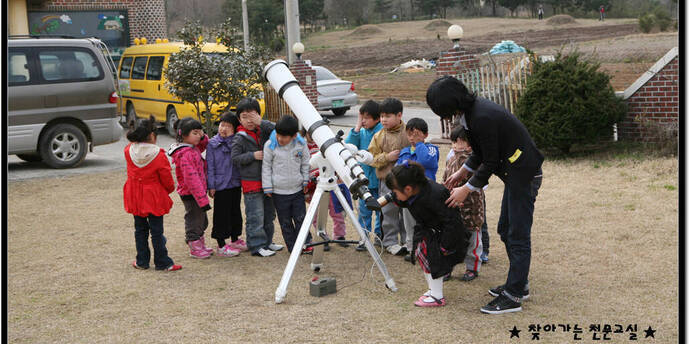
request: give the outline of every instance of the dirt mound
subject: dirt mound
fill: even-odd
[[[383,32],[383,30],[378,27],[374,25],[363,25],[357,28],[349,34],[346,36],[355,37],[359,37],[377,34]]]
[[[435,19],[437,20],[433,20],[427,24],[424,28],[425,29],[429,31],[435,31],[439,29],[445,30],[449,29],[447,28],[452,25],[451,23],[445,20],[439,19]]]
[[[554,16],[553,16],[547,20],[547,24],[554,25],[559,25],[575,23],[576,22],[574,18],[572,16],[568,15],[556,15]]]

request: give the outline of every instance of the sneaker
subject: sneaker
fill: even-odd
[[[412,256],[411,254],[407,254],[404,256],[404,260],[408,262],[411,262],[412,260]]]
[[[483,252],[480,256],[480,261],[481,259],[482,264],[486,264],[489,261],[488,254],[487,254]]]
[[[264,248],[260,248],[257,252],[252,253],[253,256],[268,257],[274,255],[275,255],[275,251],[268,249]]]
[[[462,278],[463,281],[470,281],[478,277],[478,273],[476,271],[470,270],[466,270]]]
[[[349,244],[345,243],[338,243],[339,246],[344,247],[349,247]],[[338,236],[340,237],[336,237],[335,240],[345,240],[347,239],[343,236]]]
[[[407,253],[407,249],[404,247],[397,244],[395,244],[386,248],[386,249],[390,254],[400,256],[404,255]]]
[[[138,266],[135,260],[134,262],[133,260],[132,265],[135,269],[144,270],[148,269],[149,267]]]
[[[311,245],[310,247],[304,248],[301,253],[304,254],[313,254],[313,248]]]
[[[266,247],[270,250],[274,251],[278,251],[282,250],[284,246],[278,244],[272,243]]]
[[[217,255],[221,257],[232,257],[236,256],[240,254],[240,251],[232,248],[229,244],[226,244],[226,245],[222,247],[218,247],[216,250]]]
[[[505,289],[504,290],[504,285],[501,285],[494,288],[489,289],[489,291],[488,291],[490,295],[496,297],[502,294]],[[526,289],[524,291],[524,295],[520,298],[520,302],[527,300],[529,297],[529,291],[530,290]]]
[[[327,252],[330,251],[330,247],[327,243],[323,245],[324,247],[323,246],[323,251]]]
[[[358,251],[365,251],[366,249],[366,247],[364,243],[363,242],[361,243],[355,247],[355,250]]]
[[[521,303],[513,299],[502,293],[496,297],[496,298],[480,309],[482,313],[493,314],[500,314],[512,312],[517,312],[522,310]]]
[[[236,241],[230,243],[229,245],[232,249],[240,251],[247,251],[248,249],[247,245],[245,241],[241,239],[237,239]]]
[[[173,264],[166,268],[160,269],[156,268],[156,270],[163,271],[176,271],[181,269],[182,267],[181,265],[177,265]]]
[[[430,295],[426,295],[426,292],[425,294],[421,296],[418,300],[414,302],[414,305],[418,307],[440,307],[445,306],[446,302],[445,298],[437,299]]]

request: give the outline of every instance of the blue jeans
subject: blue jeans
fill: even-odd
[[[273,194],[272,196],[281,229],[281,232],[289,252],[292,252],[293,248],[301,227],[306,215],[306,204],[304,194],[301,190],[295,194],[285,195]],[[305,243],[311,242],[311,235],[309,232]]]
[[[372,219],[374,211],[368,209],[364,200],[359,198],[359,214],[358,219],[360,224],[362,228],[371,233],[372,227]],[[379,236],[381,233],[381,216],[382,216],[380,211],[376,211],[375,232]],[[379,196],[378,186],[376,189],[371,189],[369,190],[372,195],[376,200]]]
[[[134,216],[135,236],[135,240],[137,252],[136,261],[137,266],[145,268],[149,268],[150,256],[150,252],[148,244],[148,237],[150,231],[154,254],[154,264],[156,269],[161,270],[173,265],[173,261],[168,255],[166,244],[166,239],[163,233],[164,229],[163,224],[163,216],[156,216],[150,215],[147,217]]]
[[[244,200],[246,220],[245,228],[248,248],[251,253],[256,253],[260,248],[265,248],[272,243],[274,232],[274,227],[273,222],[275,218],[275,210],[271,198],[260,192],[255,193],[244,193]]]
[[[534,205],[542,180],[541,176],[533,179],[530,183],[514,185],[505,185],[498,225],[498,233],[505,245],[509,261],[509,270],[504,290],[514,297],[522,297],[527,284],[531,258],[531,228],[533,221]]]

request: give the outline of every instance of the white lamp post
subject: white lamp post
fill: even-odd
[[[463,36],[464,32],[461,26],[455,24],[453,25],[452,25],[448,28],[447,33],[448,37],[453,41],[454,45],[454,49],[459,48],[459,41]]]
[[[297,56],[297,60],[301,60],[301,55],[304,51],[305,49],[304,45],[300,42],[296,42],[293,46],[293,51],[296,55]]]

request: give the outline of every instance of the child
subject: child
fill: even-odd
[[[350,130],[346,142],[353,144],[360,150],[367,150],[374,134],[381,130],[379,103],[372,100],[367,100],[359,109],[359,116],[355,128]],[[365,204],[364,200],[359,199],[359,222],[362,227],[370,233],[372,230],[372,219],[374,211],[368,209]],[[376,170],[372,167],[364,164],[360,164],[369,182],[368,187],[373,197],[378,198],[379,179],[376,175]],[[374,225],[374,231],[379,238],[382,238],[381,225],[381,212],[376,210],[376,221]],[[357,252],[366,250],[363,242],[356,247]]]
[[[410,144],[405,132],[405,125],[402,121],[402,114],[403,106],[400,100],[393,98],[387,98],[382,103],[380,109],[380,116],[383,129],[374,135],[368,149],[374,158],[371,166],[376,167],[376,176],[381,180],[385,179],[387,174],[389,173],[398,159],[401,148],[402,149]],[[383,241],[382,243],[388,252],[395,255],[405,255],[407,251],[406,247],[399,245],[406,240],[405,228],[400,226],[400,210],[394,203],[390,203],[382,208],[383,219],[382,223]],[[385,183],[379,183],[379,194],[384,195],[390,192]],[[400,232],[401,239],[397,238]]]
[[[438,169],[439,151],[438,147],[430,143],[425,143],[425,140],[428,136],[428,125],[422,118],[412,118],[406,124],[406,134],[411,146],[403,148],[400,153],[397,164],[401,164],[406,160],[419,162],[424,167],[426,177],[435,181],[436,173]],[[412,257],[412,241],[413,229],[415,225],[414,220],[407,209],[403,209],[403,223],[406,230],[406,237],[405,246],[410,253],[404,257],[406,261],[411,261]]]
[[[336,195],[331,190],[330,194],[329,205],[329,215],[334,223],[333,234],[336,240],[345,240],[346,228],[344,217],[344,211]],[[313,168],[310,172],[309,182],[306,188],[306,201],[310,202],[316,187],[317,179],[319,175],[318,168]],[[319,150],[318,146],[304,129],[303,134],[307,141],[307,146],[311,155],[316,154]],[[352,207],[351,195],[347,187],[338,179],[339,184],[338,185],[343,195],[348,200],[348,204]],[[324,244],[324,251],[330,251],[330,247],[328,244]],[[318,226],[316,217],[312,223],[314,227]],[[342,247],[348,247],[349,245],[345,243],[338,243]]]
[[[174,271],[181,269],[181,265],[175,265],[167,252],[163,223],[163,215],[168,213],[173,203],[169,195],[175,188],[171,172],[171,167],[163,149],[156,146],[157,137],[154,116],[147,119],[139,119],[135,122],[131,122],[127,137],[130,142],[124,149],[124,154],[127,165],[127,180],[123,189],[125,211],[134,216],[135,238],[137,254],[136,259],[131,265],[137,269],[149,269],[150,251],[148,245],[148,236],[150,231],[154,254],[155,270]]]
[[[304,196],[309,178],[309,162],[310,156],[306,141],[297,134],[299,127],[297,119],[288,115],[283,115],[277,122],[269,140],[264,145],[264,154],[262,168],[262,182],[263,192],[272,199],[277,214],[283,237],[287,246],[288,251],[292,252],[298,234],[306,214],[305,200]],[[312,241],[309,233],[306,242]],[[304,253],[313,251],[311,246]]]
[[[486,264],[489,259],[490,239],[488,230],[488,226],[486,220],[486,201],[484,196],[483,198],[483,215],[484,221],[481,227],[481,234],[482,248],[480,258],[482,264]],[[454,149],[450,149],[446,157],[446,163],[447,169],[455,153]],[[451,132],[451,138],[455,137],[457,138],[460,134],[458,129],[454,127]],[[454,147],[457,140],[452,140]],[[488,184],[482,189],[485,190],[488,188]],[[468,143],[468,148],[471,153],[471,148]],[[456,126],[461,126],[461,124],[457,122]],[[463,165],[461,163],[458,168]],[[466,137],[466,131],[464,135]],[[467,141],[466,139],[463,141]]]
[[[408,208],[415,220],[413,249],[426,278],[429,288],[414,304],[420,307],[437,307],[446,305],[446,301],[443,295],[443,276],[450,272],[454,266],[462,260],[468,244],[468,233],[462,225],[459,212],[453,208],[449,208],[445,203],[450,195],[448,189],[425,176],[424,168],[419,163],[406,161],[402,164],[395,166],[385,180],[386,185],[394,192],[394,202],[403,207]]]
[[[231,148],[236,130],[240,122],[234,114],[226,112],[221,117],[217,133],[209,142],[206,155],[208,167],[207,171],[208,189],[209,196],[214,199],[213,224],[211,237],[217,240],[218,246],[216,252],[219,257],[231,257],[239,255],[240,251],[247,251],[247,245],[240,237],[242,230],[242,215],[240,207],[241,197],[241,188],[239,172],[232,162]],[[231,238],[231,243],[226,243],[227,238]]]
[[[480,190],[479,192],[470,193],[461,206],[460,211],[463,225],[472,235],[469,242],[465,258],[466,270],[462,278],[463,281],[471,281],[477,277],[482,263],[480,256],[482,255],[482,235],[481,228],[484,223],[485,213],[484,191]],[[461,168],[472,152],[472,150],[467,140],[467,134],[462,126],[457,126],[451,132],[452,149],[454,154],[447,163],[444,175],[444,180]],[[471,172],[468,176],[452,187],[460,186],[469,180],[472,175]]]
[[[240,125],[237,129],[236,137],[233,142],[231,153],[233,165],[239,170],[244,198],[246,221],[246,233],[248,250],[255,256],[266,257],[274,255],[276,251],[280,250],[284,247],[273,243],[275,211],[271,198],[263,193],[262,184],[262,170],[263,148],[275,126],[272,122],[261,119],[260,114],[261,110],[258,102],[252,98],[245,98],[237,104],[236,111],[239,116]]]
[[[201,154],[207,147],[209,139],[204,133],[200,122],[190,117],[177,121],[175,127],[177,134],[177,143],[172,145],[168,151],[175,166],[175,172],[178,184],[177,191],[183,202],[185,209],[185,231],[186,241],[190,248],[190,257],[201,259],[209,258],[213,251],[205,246],[204,233],[208,225],[208,221],[206,212],[211,209],[206,192],[207,188],[206,181],[206,163]]]

